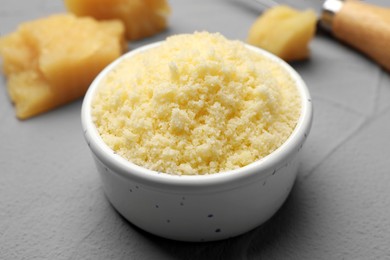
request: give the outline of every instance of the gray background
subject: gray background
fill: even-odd
[[[0,80],[0,259],[247,259],[390,259],[390,76],[373,62],[320,31],[311,44],[311,60],[292,64],[305,80],[311,92],[315,109],[313,128],[305,147],[298,178],[290,196],[278,213],[264,225],[244,235],[228,240],[203,244],[175,242],[153,236],[131,225],[112,208],[105,197],[91,157],[83,138],[80,121],[81,100],[26,121],[20,121],[15,118],[13,107],[7,95],[4,76]],[[261,7],[251,0],[218,0],[209,1],[171,0],[172,12],[169,30],[155,37],[129,44],[131,48],[162,39],[169,35],[200,30],[217,31],[232,39],[245,40],[250,26],[261,11]],[[14,31],[19,23],[65,10],[61,0],[0,0],[0,31],[1,35]],[[388,0],[371,1],[389,7]]]

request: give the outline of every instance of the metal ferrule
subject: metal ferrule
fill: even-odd
[[[344,0],[326,0],[323,5],[320,20],[320,25],[326,30],[331,32],[332,31],[333,21],[335,16],[341,9],[344,3]]]

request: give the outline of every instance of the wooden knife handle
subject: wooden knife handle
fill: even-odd
[[[334,14],[330,28],[333,35],[338,39],[355,48],[370,57],[388,71],[390,71],[390,8],[385,8],[376,6],[358,1],[348,0],[343,2],[339,10]]]

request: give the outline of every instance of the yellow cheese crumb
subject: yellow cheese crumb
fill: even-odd
[[[107,145],[129,161],[152,170],[174,174],[208,174],[236,169],[247,165],[268,155],[284,143],[295,127],[300,114],[300,97],[294,82],[285,70],[272,60],[249,49],[242,42],[228,40],[221,35],[204,32],[179,35],[170,37],[159,46],[139,53],[124,60],[104,78],[93,100],[92,111],[95,124],[101,136]]]

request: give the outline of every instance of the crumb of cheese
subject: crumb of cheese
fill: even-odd
[[[228,40],[221,35],[204,32],[199,32],[192,34],[183,34],[170,37],[158,47],[150,49],[124,60],[104,78],[94,98],[92,108],[93,119],[100,134],[105,143],[123,157],[136,164],[152,170],[174,174],[208,174],[236,169],[247,165],[268,155],[284,143],[295,127],[300,114],[300,97],[294,82],[283,68],[270,59],[250,50],[241,42]]]

